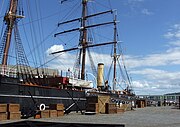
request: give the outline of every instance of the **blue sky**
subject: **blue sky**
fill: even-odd
[[[179,0],[90,0],[90,12],[96,11],[105,11],[111,8],[117,9],[118,19],[118,26],[119,40],[123,42],[121,43],[124,55],[126,66],[133,82],[132,87],[137,94],[162,94],[172,92],[180,92],[180,18],[179,14],[180,10],[179,6],[180,2]],[[42,28],[36,33],[34,43],[43,42],[40,52],[44,52],[45,53],[47,60],[55,56],[49,56],[48,54],[53,51],[65,49],[75,46],[78,42],[77,38],[79,34],[75,33],[54,38],[52,34],[68,28],[64,26],[57,28],[57,22],[79,17],[81,9],[78,3],[81,0],[70,0],[61,4],[59,0],[37,0],[39,1],[32,0],[28,2],[23,0],[23,3],[26,17],[23,22],[21,20],[19,24],[19,29],[23,31],[23,26],[27,26],[28,36],[30,33],[30,26],[31,22],[28,18],[30,17],[29,12],[27,9],[29,7],[32,12],[31,19],[36,25],[34,26],[37,30],[39,22],[42,24]],[[65,70],[73,66],[74,62],[74,52],[70,53],[65,53],[49,64],[49,66]],[[95,56],[95,65],[99,62],[104,62],[107,68],[111,62],[103,59],[108,57],[109,50],[107,46],[98,51],[93,50],[93,56]],[[113,27],[107,27],[105,35],[107,38],[99,38],[95,41],[109,41],[111,37],[107,36],[111,31]],[[3,7],[6,7],[7,0],[0,0],[0,18],[4,13]],[[104,18],[97,17],[97,20],[91,20],[92,23],[101,22],[101,20],[110,21],[111,15]],[[68,26],[69,29],[78,26],[78,22]],[[23,33],[21,36],[23,41],[27,42],[26,37]],[[100,28],[93,33],[97,34],[101,32]],[[29,42],[34,41],[29,36],[28,37]],[[69,9],[71,9],[71,15],[68,15]],[[42,20],[34,21],[40,18],[41,16]],[[2,28],[2,22],[0,22],[0,28]],[[25,44],[25,49],[29,47]],[[30,55],[26,55],[31,59],[32,59]],[[33,54],[28,51],[27,50],[28,54]],[[27,2],[29,6],[25,5]],[[35,7],[41,8],[39,10]]]

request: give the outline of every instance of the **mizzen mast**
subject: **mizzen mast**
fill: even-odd
[[[116,88],[116,73],[117,59],[118,58],[117,51],[117,45],[118,44],[114,43],[114,53],[113,57],[114,65],[113,78],[113,90],[117,89]],[[117,15],[115,13],[114,20],[114,42],[117,42],[117,27],[116,23],[117,19]]]

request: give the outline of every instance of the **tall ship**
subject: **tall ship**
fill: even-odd
[[[86,97],[89,96],[110,95],[114,103],[125,101],[130,101],[134,96],[131,87],[131,81],[124,64],[122,50],[118,39],[117,24],[117,15],[116,10],[111,10],[101,11],[97,13],[91,12],[88,8],[91,3],[89,0],[83,0],[80,2],[81,12],[81,17],[67,20],[59,22],[57,26],[61,30],[53,34],[53,36],[61,41],[66,45],[73,45],[68,43],[72,38],[75,46],[59,50],[48,52],[52,59],[36,62],[45,56],[33,57],[32,55],[31,60],[35,63],[34,66],[30,63],[29,56],[27,57],[24,46],[30,48],[30,53],[27,55],[36,53],[39,54],[43,52],[34,50],[42,44],[37,42],[37,37],[28,41],[35,41],[35,43],[27,44],[28,40],[24,42],[21,38],[21,33],[25,33],[25,31],[19,31],[19,27],[23,27],[25,30],[26,25],[21,26],[17,23],[21,22],[25,18],[22,0],[10,0],[3,19],[4,23],[2,28],[0,48],[0,103],[19,103],[21,106],[21,112],[27,116],[32,116],[37,107],[38,107],[42,104],[47,105],[55,103],[63,103],[66,109],[75,110],[79,109],[84,110],[86,107]],[[61,64],[63,67],[69,59],[69,63],[73,57],[74,59],[74,64],[67,68],[66,72],[56,69],[56,66],[52,68],[46,66],[46,64],[58,59],[62,54],[67,60],[60,59],[60,62],[55,65]],[[108,36],[104,34],[102,37],[106,40],[105,42],[97,41],[101,39],[94,39],[96,35],[100,35],[100,32],[93,32],[96,28],[100,28],[105,27],[104,31]],[[27,39],[27,35],[35,34],[31,29],[36,26],[31,26],[27,34],[22,37]],[[61,0],[59,4],[69,4],[68,0]],[[104,55],[99,52],[105,50],[106,54]],[[42,24],[38,22],[39,26],[34,29],[40,28]],[[100,19],[102,20],[97,21],[91,19]],[[61,28],[66,25],[71,27]],[[69,52],[69,56],[64,55]],[[110,17],[111,21],[107,21]],[[88,79],[90,75],[92,79]],[[106,21],[102,22],[104,18]],[[31,24],[33,21],[29,20]],[[101,19],[100,17],[106,17]],[[70,37],[76,35],[76,37]],[[98,49],[98,52],[94,51]],[[106,73],[105,70],[109,70]],[[94,57],[96,57],[94,62]]]

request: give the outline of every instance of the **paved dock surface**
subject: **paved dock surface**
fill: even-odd
[[[29,119],[32,121],[54,122],[69,123],[82,123],[101,124],[125,124],[125,127],[180,127],[180,109],[176,109],[172,107],[167,106],[165,107],[154,107],[138,108],[133,111],[128,111],[124,113],[120,114],[107,114],[87,115],[82,115],[79,113],[71,113],[68,115],[62,116],[64,117],[42,119]]]

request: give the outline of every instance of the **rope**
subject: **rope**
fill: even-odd
[[[35,44],[33,34],[33,26],[34,25],[30,24],[30,35],[32,39],[32,45],[33,49],[35,48]],[[30,1],[28,0],[27,3],[28,1],[27,6],[27,8],[29,20],[31,23],[32,19],[32,16],[30,10]],[[34,53],[35,63],[34,63],[36,68],[37,64],[37,59],[36,52],[35,52],[31,52],[31,55],[33,55],[33,53]],[[32,51],[33,51],[34,50],[32,50]]]
[[[38,30],[39,33],[40,41],[42,41],[42,35],[41,30],[42,30],[40,26],[40,24],[43,22],[40,23],[41,20],[39,20],[37,25],[38,25],[39,32]],[[44,57],[40,57],[40,51],[43,52],[42,50],[42,46],[39,46],[41,47],[37,50],[38,52],[38,57],[40,65],[41,63],[41,58],[42,58]],[[39,18],[39,11],[37,5],[38,7],[37,1],[35,1],[36,7],[36,13],[37,11],[36,15],[37,13],[37,18]],[[36,41],[37,43],[37,38]],[[38,70],[37,69],[37,71],[38,71]]]

